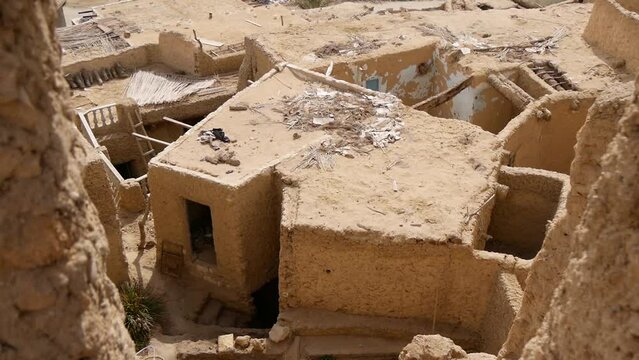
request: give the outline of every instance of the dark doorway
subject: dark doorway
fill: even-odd
[[[114,164],[114,166],[120,175],[125,179],[135,178],[136,177],[133,171],[133,161],[130,161],[118,164]]]
[[[216,264],[216,258],[215,245],[213,235],[213,227],[210,207],[190,200],[185,200],[187,211],[192,254],[195,259],[201,260],[214,265]]]
[[[253,301],[256,308],[255,314],[251,322],[251,327],[256,328],[271,328],[276,323],[279,312],[279,299],[278,278],[275,278],[264,285],[252,294]]]

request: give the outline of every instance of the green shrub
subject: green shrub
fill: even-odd
[[[120,294],[125,313],[125,325],[138,350],[148,345],[152,329],[160,320],[164,311],[164,302],[149,289],[145,288],[141,282],[136,281],[131,283],[126,283],[120,286]]]
[[[326,5],[328,1],[326,0],[296,0],[296,4],[303,9],[305,9],[318,8]]]

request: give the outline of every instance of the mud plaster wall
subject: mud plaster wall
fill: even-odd
[[[212,96],[197,97],[192,100],[184,101],[172,104],[154,105],[146,106],[140,110],[143,120],[145,124],[163,123],[162,118],[166,116],[180,121],[186,119],[194,118],[199,116],[203,118],[210,113],[214,111],[234,95],[233,89],[228,91],[221,92]]]
[[[193,42],[187,40],[186,36],[178,33],[168,32],[159,34],[159,53],[161,61],[159,61],[169,66],[178,71],[194,75],[196,67],[196,62],[195,60],[196,54],[199,50]]]
[[[83,183],[91,200],[97,209],[100,221],[104,227],[109,247],[109,252],[106,260],[107,274],[114,283],[119,284],[129,280],[128,269],[122,243],[121,225],[118,216],[118,210],[115,201],[115,191],[114,184],[111,183],[107,170],[102,160],[95,151],[90,151],[84,164],[82,173]]]
[[[470,86],[462,91],[449,101],[429,111],[431,115],[444,118],[451,118],[466,121],[479,126],[483,129],[492,133],[496,134],[503,129],[514,116],[517,115],[517,111],[509,100],[503,96],[488,83],[486,74],[475,74]],[[468,76],[461,72],[457,72],[448,75],[445,86],[439,86],[438,89],[446,90],[464,80]]]
[[[198,63],[199,75],[204,76],[237,72],[240,68],[245,56],[245,52],[232,53],[234,54],[222,55],[217,57],[213,57],[205,53],[198,53]]]
[[[331,76],[335,78],[366,87],[366,80],[379,79],[379,91],[394,94],[409,106],[427,98],[432,92],[433,78],[439,74],[435,71],[431,71],[436,67],[432,64],[439,60],[438,42],[434,41],[429,45],[424,47],[396,53],[383,55],[375,58],[354,62],[346,62],[335,64]],[[420,74],[418,67],[423,63],[429,64],[430,70],[427,74]],[[314,70],[322,73],[326,71],[325,67]]]
[[[594,4],[589,21],[583,35],[585,40],[593,46],[606,54],[626,61],[626,68],[634,74],[639,74],[639,47],[636,46],[636,41],[639,37],[639,14],[635,8],[639,6],[635,0],[627,0],[623,2],[625,7],[615,0],[597,0]]]
[[[634,0],[616,0],[616,2],[626,9],[631,12],[635,12],[635,13],[639,12],[639,3]]]
[[[546,96],[536,102],[514,119],[498,134],[504,141],[504,149],[510,152],[511,156],[510,165],[518,167],[529,167],[559,172],[569,174],[570,165],[574,157],[574,147],[576,143],[576,134],[585,121],[588,110],[594,100],[593,95],[570,92],[562,92]],[[553,116],[548,120],[537,119],[537,111],[545,107],[549,110]]]
[[[274,68],[277,63],[282,61],[280,56],[275,54],[270,51],[254,37],[245,37],[245,48],[246,54],[239,71],[238,92],[249,85],[248,80],[255,81]]]
[[[68,64],[63,67],[65,74],[78,72],[83,69],[90,70],[95,70],[107,67],[108,69],[118,63],[119,63],[127,69],[135,69],[143,67],[149,64],[151,61],[154,50],[157,45],[153,44],[143,45],[143,46],[126,49],[114,54]]]
[[[56,9],[53,1],[0,1],[0,62],[0,181],[3,190],[0,194],[0,317],[0,357],[7,359],[134,359],[134,346],[124,326],[124,315],[117,291],[107,276],[106,263],[108,244],[96,210],[83,186],[79,163],[88,151],[79,133],[73,128],[71,111],[65,105],[68,100],[68,90],[60,68],[60,47],[53,30]]]
[[[369,233],[337,233],[324,229],[297,226],[293,228],[283,226],[281,232],[280,275],[280,309],[308,308],[360,315],[423,319],[429,323],[437,310],[437,324],[453,324],[460,330],[481,332],[482,322],[487,312],[498,272],[506,268],[513,269],[520,266],[516,258],[475,250],[462,246],[437,245],[418,241],[401,243]]]
[[[505,72],[507,77],[527,93],[535,99],[538,99],[546,95],[556,92],[552,87],[540,78],[530,69],[525,65],[521,65],[514,70]]]
[[[192,275],[206,279],[213,284],[212,293],[229,306],[246,311],[250,311],[250,294],[276,275],[277,270],[279,209],[281,205],[274,187],[270,169],[237,187],[223,185],[194,172],[156,163],[152,163],[149,173],[149,180],[158,248],[158,257],[161,261],[163,243],[170,242],[183,247],[185,271]],[[212,212],[213,234],[217,256],[217,265],[211,265],[198,260],[194,261],[191,253],[189,231],[184,198],[209,206]]]
[[[558,285],[567,264],[572,244],[570,238],[584,211],[588,194],[601,172],[601,158],[615,134],[618,122],[624,113],[625,96],[623,90],[612,88],[600,95],[589,110],[586,122],[577,135],[576,156],[571,166],[570,189],[565,209],[559,209],[559,213],[549,225],[549,229],[541,250],[534,260],[527,281],[521,308],[509,333],[507,340],[500,351],[500,359],[519,359],[524,344],[535,335],[550,305],[552,295]]]
[[[636,91],[628,111],[619,124],[618,131],[602,159],[601,175],[591,188],[583,216],[571,237],[572,248],[564,275],[559,283],[548,312],[535,338],[528,342],[523,353],[522,359],[564,358],[587,359],[634,359],[639,351],[637,339],[639,332],[639,288],[636,283],[639,272],[639,188],[636,181],[639,175],[639,91]]]
[[[546,228],[549,221],[555,219],[558,209],[564,207],[569,187],[569,176],[536,169],[501,167],[498,182],[508,187],[506,196],[502,198],[498,196],[488,231],[492,238],[510,254],[527,259],[533,258],[541,247],[546,234]]]
[[[515,317],[520,308],[523,292],[515,275],[505,272],[500,272],[494,281],[496,281],[491,298],[488,305],[488,309],[482,323],[482,336],[483,342],[482,351],[492,354],[497,354],[505,340]]]

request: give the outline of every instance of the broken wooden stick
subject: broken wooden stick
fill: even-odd
[[[436,107],[446,102],[458,94],[469,86],[472,82],[474,76],[470,76],[464,80],[457,85],[445,91],[431,97],[412,106],[413,109],[421,110],[425,111]]]

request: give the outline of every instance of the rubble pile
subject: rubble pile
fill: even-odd
[[[375,95],[357,94],[325,89],[320,87],[308,89],[301,95],[285,98],[279,111],[284,114],[284,120],[289,129],[308,131],[315,129],[329,130],[336,135],[331,141],[323,143],[320,147],[312,148],[303,161],[302,167],[309,167],[315,165],[323,169],[332,168],[332,161],[319,154],[338,154],[352,159],[358,152],[369,152],[361,148],[368,146],[383,148],[401,139],[401,130],[404,126],[398,115],[399,100],[392,95],[380,93]]]
[[[355,36],[354,36],[348,41],[340,43],[331,42],[315,50],[314,53],[318,58],[324,58],[337,55],[338,56],[354,56],[368,53],[381,47],[385,42],[376,39],[371,41]]]

